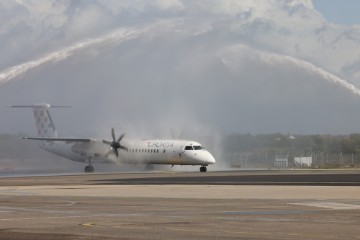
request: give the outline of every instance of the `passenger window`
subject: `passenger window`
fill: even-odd
[[[187,146],[186,145],[185,150],[193,150],[193,147],[191,146]]]

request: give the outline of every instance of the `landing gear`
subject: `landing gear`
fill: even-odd
[[[206,172],[207,171],[207,167],[205,166],[201,166],[200,168],[200,172]]]
[[[85,167],[85,171],[86,173],[90,173],[94,172],[94,167],[91,165],[89,165]]]
[[[94,168],[92,164],[92,159],[90,156],[88,159],[88,164],[85,168],[85,172],[87,173],[91,173],[94,172]]]

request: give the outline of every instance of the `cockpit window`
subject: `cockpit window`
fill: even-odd
[[[185,146],[185,150],[193,150],[193,147],[191,146]]]
[[[194,150],[202,150],[203,149],[202,146],[194,146]]]

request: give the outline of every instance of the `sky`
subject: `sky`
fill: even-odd
[[[4,107],[0,109],[0,133],[33,135],[36,131],[31,111],[9,109],[4,106],[15,104],[48,103],[59,105],[73,105],[71,109],[52,111],[55,123],[61,136],[68,136],[109,138],[112,127],[133,137],[170,137],[175,134],[189,138],[236,133],[346,134],[360,131],[358,107],[360,103],[360,25],[343,24],[340,20],[351,15],[346,13],[339,19],[330,19],[323,8],[325,2],[306,0],[223,0],[178,0],[120,1],[110,0],[66,1],[62,0],[32,1],[21,1],[3,0],[0,4],[0,67],[0,102]],[[333,1],[331,6],[338,10],[344,1]],[[350,5],[352,1],[345,1],[346,5]]]
[[[359,13],[360,5],[360,1],[356,0],[314,0],[313,2],[316,9],[328,20],[335,23],[349,25],[355,24],[358,25],[360,24],[360,17]]]

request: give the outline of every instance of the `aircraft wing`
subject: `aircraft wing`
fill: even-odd
[[[22,139],[28,140],[32,140],[49,141],[54,141],[71,142],[95,142],[98,140],[91,138],[57,138],[35,137],[22,137]]]

